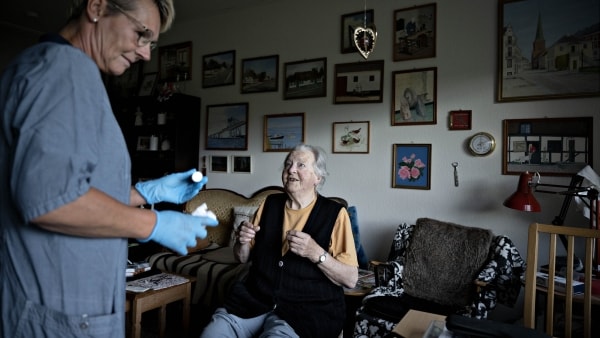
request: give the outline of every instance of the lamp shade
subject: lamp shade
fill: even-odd
[[[535,198],[532,190],[529,184],[532,178],[532,176],[529,172],[525,172],[520,175],[517,191],[515,192],[509,197],[504,201],[503,205],[509,208],[515,209],[520,211],[535,212],[540,212],[541,210],[540,204],[538,202]]]

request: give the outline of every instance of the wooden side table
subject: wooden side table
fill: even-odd
[[[147,311],[154,309],[159,308],[159,320],[158,324],[159,332],[159,337],[164,337],[166,328],[166,308],[168,304],[181,300],[183,304],[182,315],[182,327],[184,336],[187,336],[189,329],[189,318],[192,282],[195,282],[195,278],[190,276],[184,276],[189,280],[184,283],[157,290],[149,290],[141,293],[128,291],[126,293],[126,311],[130,311],[131,320],[127,323],[130,327],[130,337],[137,338],[141,338],[141,324],[142,314]]]

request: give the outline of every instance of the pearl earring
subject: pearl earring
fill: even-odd
[[[98,22],[98,18],[93,18],[93,22],[96,23]]]

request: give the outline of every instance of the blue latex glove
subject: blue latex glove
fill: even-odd
[[[197,169],[191,169],[185,172],[178,173],[167,175],[162,178],[136,183],[135,188],[146,201],[149,204],[154,204],[160,202],[168,202],[177,204],[181,204],[188,201],[198,193],[207,182],[206,176],[199,182],[193,182],[190,177]]]
[[[182,255],[187,255],[187,247],[194,247],[197,243],[196,238],[205,238],[207,235],[206,226],[214,226],[218,225],[218,220],[208,217],[194,216],[175,211],[155,211],[156,217],[156,223],[150,236],[144,239],[137,239],[141,242],[146,242],[152,240]]]

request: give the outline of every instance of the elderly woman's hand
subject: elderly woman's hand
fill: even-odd
[[[255,238],[256,234],[260,229],[260,227],[259,226],[255,226],[251,223],[246,221],[243,221],[238,228],[237,239],[240,244],[248,244]]]
[[[288,240],[290,251],[299,256],[307,258],[314,262],[314,257],[318,257],[322,252],[322,249],[310,235],[306,233],[299,231],[293,230],[289,230],[286,236],[287,241]]]

